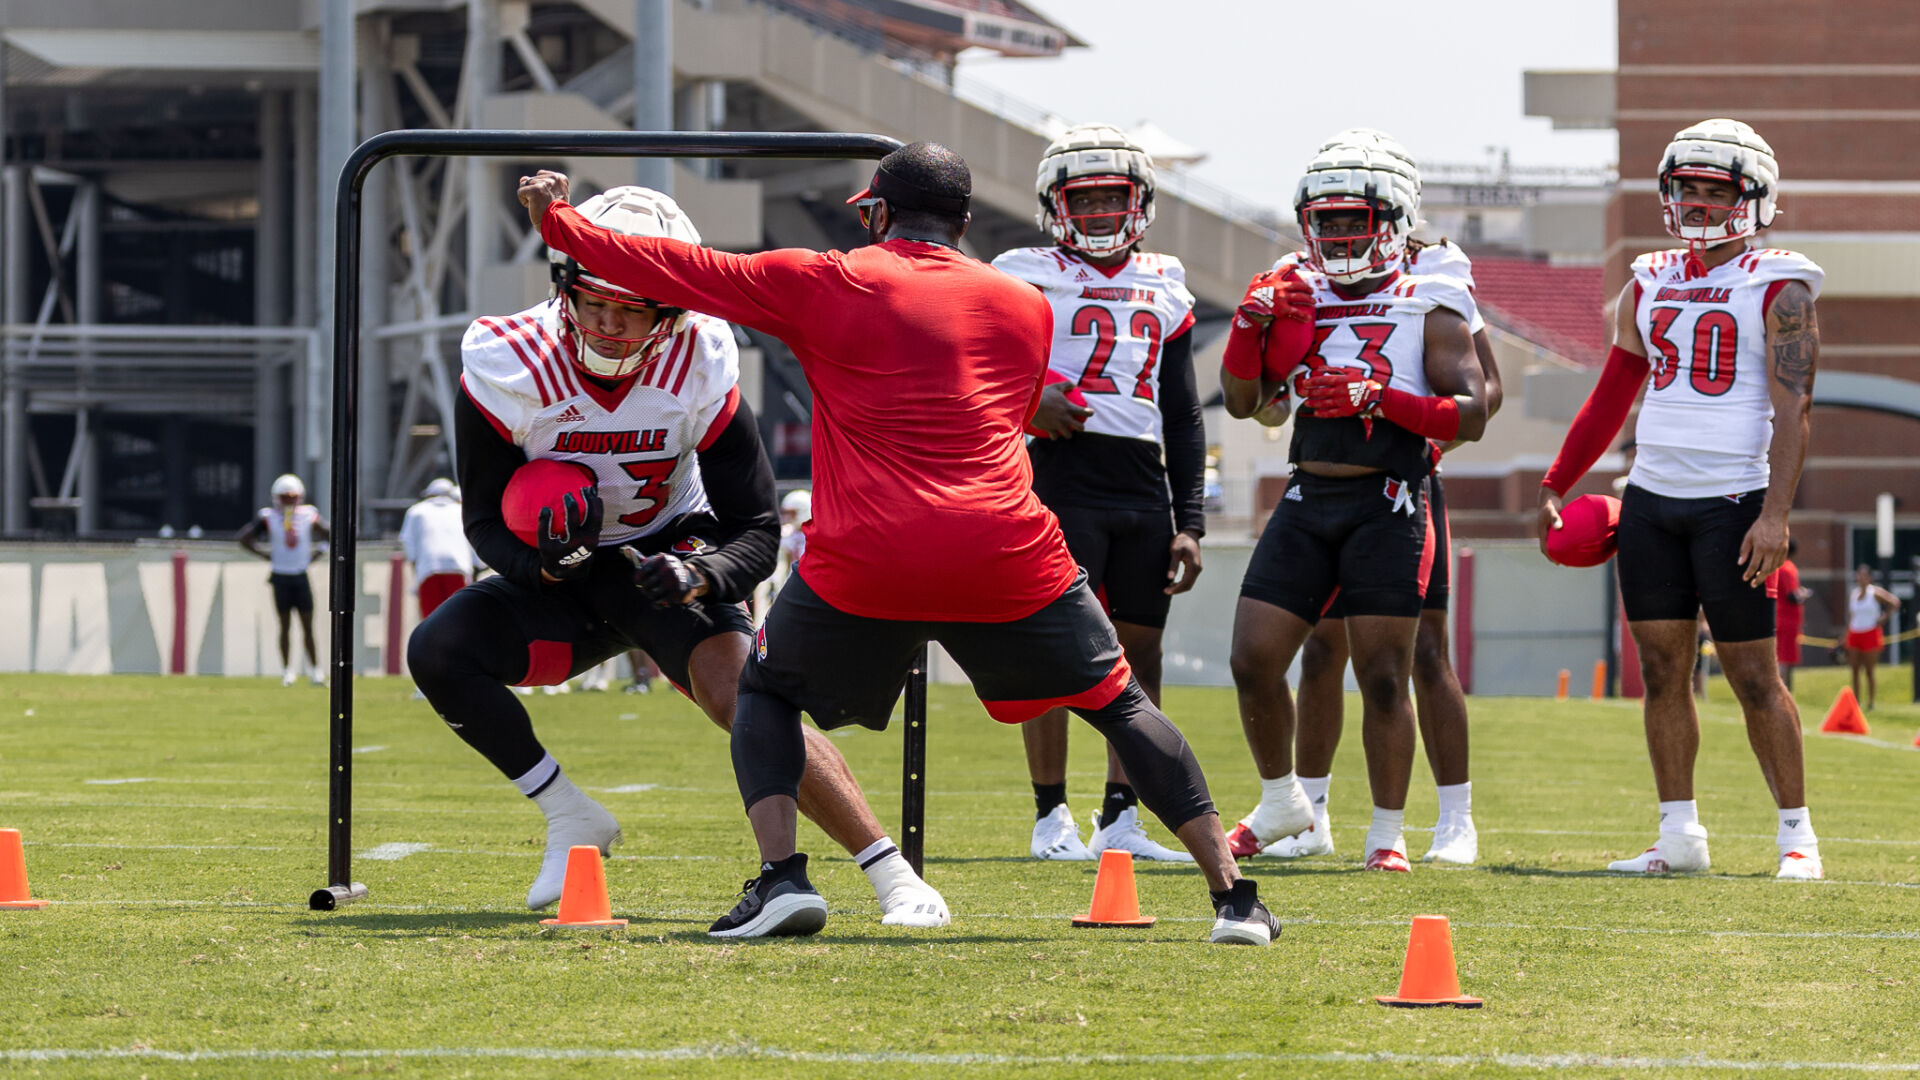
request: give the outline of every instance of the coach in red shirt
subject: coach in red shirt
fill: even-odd
[[[938,640],[967,673],[991,716],[1017,724],[1059,705],[1074,709],[1112,741],[1144,804],[1193,852],[1214,896],[1216,942],[1267,944],[1279,928],[1229,853],[1202,774],[1184,738],[1145,696],[1124,660],[1114,631],[1066,548],[1056,520],[1035,497],[1022,433],[1037,404],[1051,336],[1051,308],[1037,290],[959,252],[957,245],[970,219],[971,172],[957,154],[937,144],[915,143],[887,155],[855,203],[873,244],[847,253],[789,249],[742,256],[675,241],[618,235],[591,225],[566,204],[567,178],[547,171],[521,181],[519,195],[546,240],[625,288],[777,336],[793,348],[813,391],[814,500],[805,556],[770,611],[742,680],[731,741],[736,774],[763,863],[739,904],[709,929],[717,937],[811,934],[824,925],[827,906],[805,877],[806,854],[795,852],[797,790],[804,760],[800,713],[828,729],[853,724],[884,730],[919,646]]]

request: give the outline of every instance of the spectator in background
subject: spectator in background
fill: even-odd
[[[400,539],[406,558],[411,565],[421,620],[430,615],[448,598],[471,581],[476,562],[473,551],[465,536],[459,490],[452,480],[444,477],[432,480],[425,490],[423,499],[407,509],[400,532]],[[424,700],[424,693],[415,689],[414,700]]]
[[[331,531],[315,506],[306,503],[304,483],[294,474],[283,474],[270,485],[273,505],[261,508],[251,522],[236,534],[235,540],[245,550],[268,561],[278,625],[278,645],[283,664],[283,687],[296,684],[299,674],[290,650],[290,614],[299,613],[309,677],[314,685],[325,685],[325,675],[317,661],[312,622],[314,601],[307,568],[323,554]],[[258,544],[267,539],[271,548],[263,550]],[[188,532],[190,538],[197,536],[198,526]]]
[[[1854,694],[1859,697],[1861,674],[1865,674],[1867,692],[1864,700],[1866,709],[1873,710],[1876,696],[1876,666],[1885,642],[1882,626],[1889,615],[1900,607],[1900,601],[1894,594],[1874,584],[1871,567],[1863,563],[1857,567],[1855,581],[1848,595],[1846,645]]]
[[[1794,668],[1800,663],[1800,638],[1804,625],[1804,606],[1813,593],[1801,585],[1799,571],[1792,557],[1797,551],[1797,541],[1789,540],[1788,559],[1775,574],[1768,587],[1776,596],[1776,653],[1782,678],[1788,689],[1792,689]]]

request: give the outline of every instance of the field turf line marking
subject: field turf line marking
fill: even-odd
[[[115,785],[159,782],[159,778],[147,777],[133,777],[131,778],[99,779],[88,779],[83,782],[89,785]]]
[[[432,845],[424,843],[390,842],[381,844],[358,853],[357,858],[376,861],[397,861],[412,855],[432,851]]]
[[[1267,1063],[1280,1064],[1392,1064],[1451,1068],[1489,1065],[1546,1072],[1574,1069],[1615,1069],[1635,1071],[1722,1070],[1744,1072],[1783,1071],[1829,1073],[1920,1074],[1920,1062],[1766,1061],[1711,1058],[1703,1056],[1667,1057],[1618,1056],[1572,1052],[1545,1054],[1420,1054],[1385,1051],[1365,1053],[1330,1052],[1324,1053],[1106,1054],[1023,1055],[998,1053],[823,1052],[793,1051],[747,1043],[650,1049],[634,1048],[448,1047],[377,1049],[244,1049],[182,1051],[143,1047],[88,1049],[55,1048],[0,1051],[0,1061],[34,1063],[107,1060],[148,1060],[189,1063],[232,1061],[305,1061],[450,1058],[555,1061],[668,1061],[736,1059],[826,1064],[976,1066],[1115,1065]]]

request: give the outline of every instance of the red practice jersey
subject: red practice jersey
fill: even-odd
[[[1036,497],[1022,430],[1036,408],[1052,336],[1052,309],[1038,291],[946,246],[900,239],[843,253],[793,249],[739,256],[673,240],[623,236],[592,225],[567,205],[555,203],[542,219],[542,235],[608,280],[659,301],[696,310],[777,336],[793,349],[813,389],[813,517],[806,527],[807,554],[797,571],[824,600],[850,614],[882,619],[999,622],[1023,618],[1064,593],[1078,572],[1055,519]]]

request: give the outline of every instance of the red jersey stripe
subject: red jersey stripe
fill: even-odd
[[[740,398],[738,386],[730,388],[721,410],[710,425],[696,447],[697,451],[704,451],[710,448],[731,421],[738,409]]]
[[[671,392],[678,397],[683,387],[694,362],[695,350],[692,345],[696,333],[690,332],[682,336],[690,346],[682,351],[674,376]]]
[[[556,399],[553,392],[544,379],[541,371],[527,354],[517,337],[513,334],[509,320],[482,318],[478,322],[508,344],[531,376],[544,407],[552,405]]]
[[[462,391],[505,442],[512,443],[516,442],[512,434],[505,424],[476,399],[468,389],[464,373],[461,378]]]

